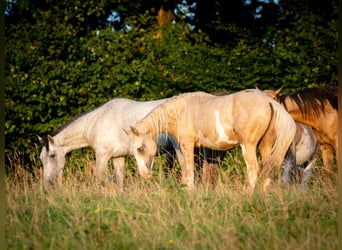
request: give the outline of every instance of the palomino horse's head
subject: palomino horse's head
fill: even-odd
[[[42,145],[42,149],[40,154],[40,158],[43,164],[43,182],[45,187],[51,186],[57,183],[60,184],[62,179],[62,173],[65,166],[65,153],[62,149],[58,143],[57,139],[53,138],[53,137],[49,135],[42,138],[38,137],[41,145]]]
[[[137,129],[133,127],[130,127],[130,130],[127,132],[131,138],[133,154],[136,160],[138,169],[140,175],[145,178],[148,179],[152,177],[152,168],[155,154],[157,153],[157,144],[155,140],[149,135],[144,133],[142,133]]]

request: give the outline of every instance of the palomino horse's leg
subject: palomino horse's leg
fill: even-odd
[[[182,172],[181,183],[185,184],[187,185],[187,189],[192,190],[194,189],[194,148],[193,144],[188,145],[190,144],[184,145],[186,144],[181,143],[181,149],[184,162],[184,164],[180,167],[182,168]]]
[[[124,176],[124,175],[125,157],[117,157],[113,159],[113,163],[115,171],[117,182],[120,189],[121,190],[123,190]]]
[[[256,183],[259,171],[259,166],[257,161],[256,152],[256,145],[251,145],[249,144],[245,145],[241,144],[240,146],[241,146],[243,157],[245,161],[247,168],[247,173],[249,181],[250,189],[253,190],[254,190]]]
[[[275,132],[273,126],[270,125],[269,128],[264,135],[261,140],[259,144],[259,148],[261,157],[262,165],[262,177],[266,178],[264,182],[264,190],[268,188],[271,183],[271,177],[270,175],[272,171],[272,166],[269,165],[268,160],[272,153],[272,150],[273,144],[275,140]],[[291,164],[290,161],[289,164]]]

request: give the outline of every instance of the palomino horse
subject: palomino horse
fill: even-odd
[[[304,167],[303,173],[303,177],[301,183],[301,185],[304,189],[307,185],[307,183],[311,176],[313,168],[317,158],[319,151],[319,144],[316,137],[314,135],[311,127],[300,123],[296,123],[297,128],[294,140],[290,147],[288,152],[285,158],[284,167],[284,172],[282,178],[282,183],[285,184],[291,181],[292,183],[300,174],[300,168]]]
[[[182,170],[182,182],[190,189],[194,189],[194,148],[203,147],[218,150],[227,150],[240,145],[247,168],[247,173],[251,189],[254,189],[257,179],[259,168],[256,152],[257,145],[259,145],[263,166],[262,173],[266,178],[264,187],[268,187],[275,169],[279,169],[284,159],[286,153],[295,135],[296,125],[292,118],[280,104],[259,90],[246,90],[229,95],[217,96],[201,92],[188,93],[173,97],[156,108],[140,121],[131,129],[130,134],[132,140],[133,152],[139,167],[147,169],[142,173],[150,172],[156,150],[155,136],[161,133],[170,134],[176,139],[180,146],[184,161],[180,163]]]
[[[338,93],[337,88],[331,87],[325,87],[321,88],[310,88],[284,95],[280,95],[281,88],[276,91],[266,90],[266,92],[271,95],[284,105],[295,121],[305,124],[312,127],[313,131],[319,142],[322,154],[323,165],[327,176],[331,176],[332,171],[332,167],[334,164],[334,154],[336,154],[338,150]]]
[[[89,146],[96,152],[96,167],[95,178],[99,181],[103,181],[104,173],[108,165],[108,161],[113,157],[113,162],[119,186],[123,187],[125,156],[131,154],[131,146],[129,138],[123,129],[132,125],[142,118],[153,109],[167,100],[165,99],[143,102],[137,102],[132,100],[121,98],[116,98],[106,103],[93,111],[84,113],[65,124],[49,135],[39,138],[42,148],[40,155],[43,165],[44,173],[43,180],[45,185],[54,184],[57,180],[60,184],[62,177],[62,172],[65,166],[65,155],[72,150]],[[180,153],[179,148],[171,136],[159,135],[159,144],[163,147],[169,147],[170,142],[175,150]],[[144,172],[145,168],[139,168],[139,173]],[[142,174],[146,176],[147,172]]]

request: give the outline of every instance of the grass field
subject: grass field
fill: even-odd
[[[315,171],[311,182],[306,190],[302,190],[295,186],[284,189],[276,186],[267,193],[258,189],[252,194],[247,191],[242,177],[244,170],[240,173],[232,171],[228,173],[226,168],[221,168],[218,183],[214,189],[206,185],[198,184],[195,192],[188,192],[172,178],[167,180],[157,171],[153,180],[146,181],[128,172],[124,191],[119,191],[115,184],[109,183],[104,186],[96,186],[91,182],[90,171],[85,168],[74,171],[66,171],[63,186],[47,191],[43,189],[41,181],[41,169],[37,168],[31,175],[25,169],[24,164],[18,163],[15,170],[7,174],[5,183],[7,204],[5,234],[8,249],[292,249],[337,249],[338,244],[337,227],[337,214],[338,206],[336,186],[328,188],[322,183],[319,170]],[[92,160],[86,158],[85,163],[90,169],[94,164]]]

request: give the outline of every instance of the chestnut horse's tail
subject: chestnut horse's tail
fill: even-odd
[[[273,144],[270,154],[266,155],[266,159],[262,159],[263,163],[261,174],[264,177],[273,178],[272,174],[280,168],[284,160],[287,150],[288,152],[289,147],[293,141],[296,131],[296,125],[293,119],[289,113],[279,104],[275,102],[270,102],[270,106],[272,113],[270,122],[269,127],[264,136],[268,138],[266,139],[272,141],[268,142]]]

